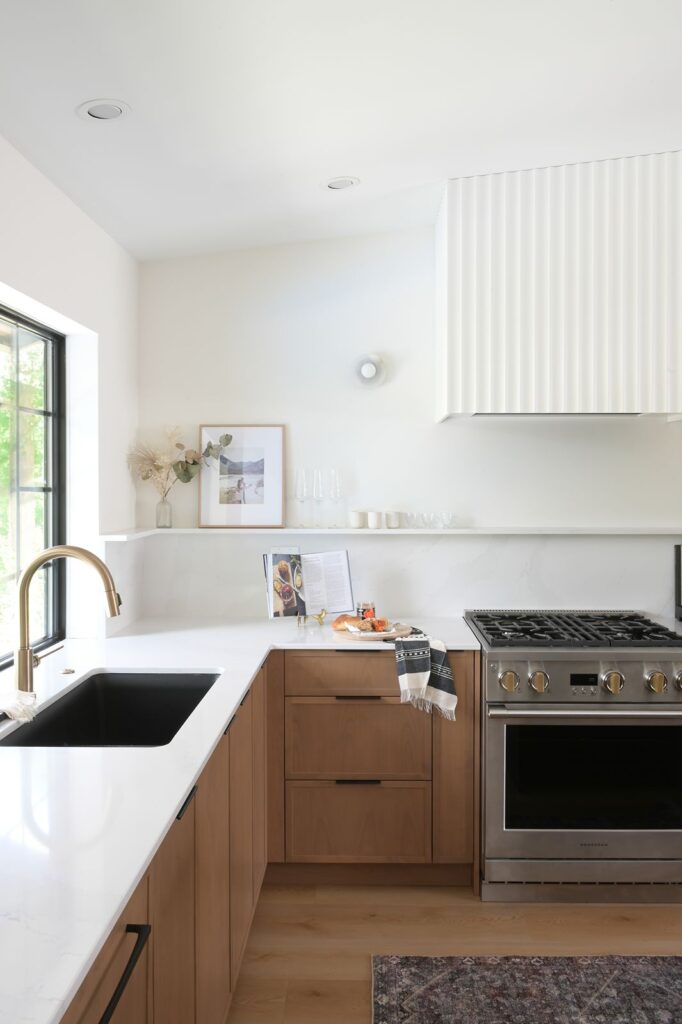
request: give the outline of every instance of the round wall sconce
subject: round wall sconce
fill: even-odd
[[[376,385],[382,382],[385,377],[385,368],[384,363],[380,356],[376,354],[369,354],[361,357],[356,366],[356,374],[361,383],[365,385]]]

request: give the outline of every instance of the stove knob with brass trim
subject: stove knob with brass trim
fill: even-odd
[[[602,676],[602,682],[604,687],[610,694],[615,695],[619,694],[622,690],[625,682],[623,674],[618,671],[612,670],[605,672]]]
[[[508,693],[515,693],[519,688],[519,676],[514,670],[507,670],[500,673],[498,679],[501,687]]]
[[[666,691],[668,686],[668,680],[665,674],[660,671],[650,671],[646,677],[646,685],[649,691],[655,694],[660,695]]]
[[[535,693],[542,694],[548,691],[550,681],[549,676],[545,671],[537,670],[530,673],[528,681],[530,687]]]

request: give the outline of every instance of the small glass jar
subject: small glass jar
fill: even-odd
[[[356,611],[357,618],[367,619],[368,618],[375,618],[375,606],[374,602],[363,602],[357,604]]]

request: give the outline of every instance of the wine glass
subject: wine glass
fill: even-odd
[[[305,504],[309,496],[308,477],[308,472],[304,469],[298,469],[296,473],[295,486],[295,499],[299,507],[299,527],[304,527],[305,509]]]
[[[313,498],[315,506],[314,523],[314,527],[320,527],[322,524],[321,520],[322,516],[322,506],[325,496],[325,484],[323,471],[320,469],[313,470]]]
[[[338,507],[341,496],[341,489],[339,471],[335,468],[331,468],[328,472],[328,495],[329,499],[332,504],[332,521],[330,525],[333,527],[338,527]]]

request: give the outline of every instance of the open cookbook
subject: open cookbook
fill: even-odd
[[[301,554],[300,549],[279,549],[263,555],[264,566],[267,584],[268,613],[270,618],[275,618],[318,613],[323,609],[332,614],[353,610],[354,604],[348,550]]]

